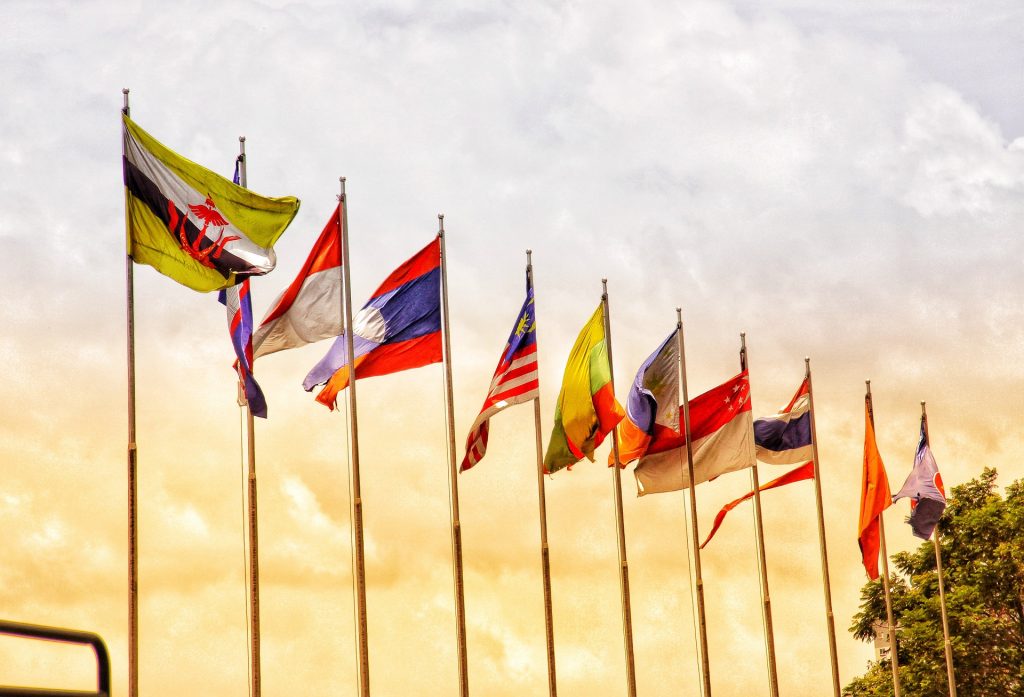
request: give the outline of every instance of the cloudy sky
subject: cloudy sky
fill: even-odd
[[[303,207],[278,245],[279,269],[252,284],[256,314],[291,280],[335,203],[338,175],[348,176],[353,287],[357,302],[435,233],[437,212],[446,213],[457,434],[460,445],[478,408],[523,293],[524,249],[534,249],[544,423],[547,430],[567,352],[609,278],[616,379],[621,394],[638,365],[674,326],[674,307],[683,306],[691,395],[737,373],[739,332],[748,333],[754,413],[767,414],[789,401],[812,357],[842,682],[862,672],[873,651],[846,634],[864,579],[856,543],[865,379],[872,379],[879,444],[895,489],[912,464],[921,400],[928,400],[933,449],[947,484],[961,483],[994,465],[1003,483],[1022,477],[1024,368],[1020,222],[1024,213],[1024,12],[1016,0],[868,2],[709,0],[683,4],[396,2],[33,2],[0,2],[0,150],[1,358],[0,617],[96,630],[111,646],[116,693],[127,684],[126,408],[123,222],[119,113],[122,87],[131,88],[132,116],[145,130],[189,158],[229,175],[240,135],[247,136],[249,186],[266,195],[297,195]],[[136,271],[140,541],[140,687],[145,695],[247,695],[242,469],[231,349],[221,306],[141,266]],[[316,405],[299,384],[326,344],[266,357],[256,364],[271,416],[257,424],[264,694],[353,694],[355,681],[344,416]],[[359,411],[367,542],[371,686],[377,694],[450,695],[456,685],[442,370],[434,366],[360,382]],[[531,409],[519,406],[494,420],[488,458],[460,479],[471,690],[494,697],[544,693],[546,687]],[[559,690],[562,695],[622,695],[624,676],[610,472],[587,462],[547,480]],[[627,471],[625,510],[640,694],[698,694],[683,498],[675,493],[636,499]],[[830,678],[811,483],[806,482],[764,496],[767,551],[782,691],[794,697],[817,697]],[[750,508],[731,515],[704,556],[712,683],[718,696],[767,693]],[[0,639],[0,682],[89,687],[89,652]],[[719,506],[749,488],[746,474],[731,474],[698,489],[705,530]],[[888,512],[890,551],[914,548],[903,502]],[[763,480],[783,471],[762,465]]]

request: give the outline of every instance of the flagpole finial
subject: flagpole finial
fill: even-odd
[[[239,142],[244,144],[246,140],[246,136],[242,135],[240,135],[239,138]]]
[[[122,88],[123,100],[122,114],[129,115],[130,108],[129,107],[129,88]]]
[[[346,191],[346,176],[339,176],[339,192],[338,200],[341,202],[345,201]]]
[[[438,216],[439,227],[438,234],[443,237],[444,233],[444,213],[438,213],[437,218]]]

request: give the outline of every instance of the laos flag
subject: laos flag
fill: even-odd
[[[379,287],[353,320],[355,379],[387,374],[439,362],[442,358],[440,299],[440,239],[436,238],[392,273]],[[320,385],[325,385],[315,399],[333,410],[339,393],[350,383],[345,334],[338,337],[326,355],[306,376],[303,385],[307,392]]]

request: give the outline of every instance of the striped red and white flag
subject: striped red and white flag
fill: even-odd
[[[341,214],[340,202],[315,243],[305,263],[292,283],[275,301],[253,336],[254,358],[297,347],[342,334]]]
[[[473,424],[466,442],[466,453],[459,470],[464,472],[479,462],[485,455],[488,441],[490,417],[510,406],[530,401],[539,396],[539,384],[533,290],[532,285],[528,282],[526,299],[517,319],[493,376],[488,393],[480,412]]]

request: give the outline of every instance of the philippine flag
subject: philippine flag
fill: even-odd
[[[657,440],[679,436],[679,405],[678,330],[676,328],[644,362],[637,372],[626,399],[626,418],[619,424],[619,455],[621,464],[625,464],[644,455],[653,439]]]
[[[353,320],[355,365],[356,379],[387,374],[439,362],[442,358],[440,310],[440,238],[436,238],[424,248],[394,271],[381,285]],[[302,386],[308,391],[319,385],[325,385],[316,399],[330,408],[334,408],[337,396],[349,383],[348,362],[345,335],[340,335],[326,355],[306,376]]]
[[[811,414],[808,382],[806,378],[789,404],[774,416],[755,419],[753,426],[757,459],[768,464],[797,464],[812,459]]]

